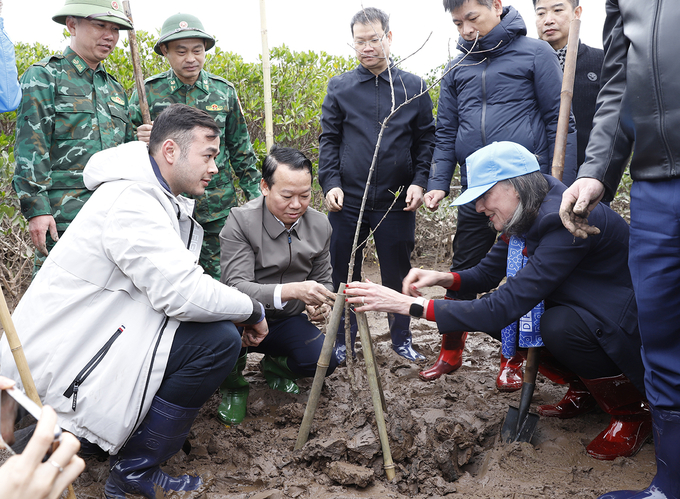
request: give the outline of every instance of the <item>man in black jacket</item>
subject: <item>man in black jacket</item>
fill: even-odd
[[[352,246],[366,183],[371,180],[361,225],[360,243],[352,280],[361,280],[361,252],[371,229],[374,238],[384,285],[399,291],[403,279],[410,270],[410,257],[415,241],[415,210],[422,204],[434,143],[434,122],[432,114],[432,103],[422,79],[398,68],[389,57],[392,37],[387,13],[375,8],[366,8],[355,14],[350,24],[359,65],[356,69],[330,79],[322,110],[319,155],[319,181],[324,191],[333,233],[331,239],[331,258],[334,287],[347,280]],[[425,360],[423,356],[412,348],[409,315],[388,315],[393,350],[408,360]],[[345,357],[344,325],[340,325],[336,352],[340,363]],[[367,178],[380,133],[382,140],[372,176]],[[393,110],[403,105],[390,119],[388,126],[381,130],[381,126]],[[352,319],[352,338],[356,336],[356,324]]]
[[[600,87],[600,76],[604,55],[603,50],[589,46],[579,41],[572,102],[572,108],[576,123],[577,137],[577,165],[581,165],[585,160],[585,153],[596,108],[596,100]],[[579,5],[579,0],[534,0],[537,34],[539,38],[549,43],[557,54],[561,66],[564,71],[570,25],[573,19],[580,19],[583,7]]]
[[[603,85],[598,97],[599,108],[595,116],[585,162],[581,167],[577,181],[564,193],[560,213],[564,225],[577,236],[582,237],[598,233],[597,229],[588,226],[587,218],[600,199],[612,200],[630,158],[630,174],[634,181],[631,188],[631,214],[629,264],[637,301],[639,326],[642,343],[642,357],[645,368],[645,389],[652,411],[656,451],[657,473],[650,487],[643,492],[619,491],[601,496],[610,499],[653,497],[658,498],[680,498],[680,348],[680,151],[680,79],[680,59],[673,41],[677,32],[677,20],[680,15],[680,4],[673,0],[607,0],[604,33],[605,58],[602,73]]]

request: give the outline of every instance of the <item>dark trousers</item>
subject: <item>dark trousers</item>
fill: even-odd
[[[306,315],[301,314],[284,319],[275,321],[269,321],[269,333],[259,345],[242,350],[241,355],[247,352],[254,352],[274,356],[286,356],[288,368],[293,372],[303,377],[313,377],[316,371],[316,367],[322,348],[325,336],[316,326],[309,321]],[[326,375],[331,375],[338,364],[334,353],[332,353]]]
[[[556,306],[547,309],[541,317],[541,333],[545,347],[558,361],[578,376],[587,379],[594,379],[620,375],[622,372],[602,348],[595,335],[576,312],[571,308],[564,306]],[[489,334],[500,341],[501,337],[501,331],[490,333]]]
[[[232,322],[228,321],[209,323],[183,322],[176,331],[162,383],[156,395],[166,401],[182,407],[191,408],[201,407],[215,391],[233,369],[241,348],[241,336]]]
[[[477,213],[475,209],[475,202],[471,202],[458,207],[457,227],[453,242],[453,253],[451,271],[456,272],[474,267],[484,258],[495,242],[497,234],[493,228],[489,227],[488,218],[482,213]],[[447,291],[446,297],[467,300],[476,299],[476,293],[463,294],[452,291]]]
[[[645,370],[645,385],[647,397],[653,406],[665,410],[680,411],[680,178],[661,181],[634,181],[631,191],[631,214],[629,264],[636,296],[642,348],[641,352]]]
[[[380,222],[385,215],[385,211],[365,211],[362,219],[359,239],[359,243],[366,240],[370,230],[378,226],[374,235],[374,239],[380,265],[382,285],[401,292],[403,280],[411,269],[410,259],[415,243],[415,212],[397,210],[391,212]],[[333,284],[337,290],[340,283],[347,281],[348,270],[354,236],[359,215],[359,209],[345,206],[340,212],[330,212],[328,217],[333,229],[330,246]],[[352,280],[357,281],[361,280],[362,251],[365,244],[357,250]]]
[[[389,212],[385,217],[385,211],[365,211],[361,223],[359,243],[366,241],[370,230],[375,230],[373,236],[380,266],[382,284],[401,293],[403,280],[411,269],[410,259],[415,243],[415,212],[397,210]],[[346,206],[340,212],[329,212],[328,218],[333,229],[330,246],[331,262],[333,269],[332,279],[336,291],[341,282],[347,281],[352,246],[360,209]],[[398,336],[410,335],[410,316],[395,314],[390,323],[390,331],[393,337]],[[365,243],[358,248],[353,272],[352,281],[361,281],[362,253]],[[400,339],[397,343],[402,344]]]

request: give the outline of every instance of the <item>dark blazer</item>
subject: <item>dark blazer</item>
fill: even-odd
[[[470,154],[495,141],[511,141],[522,145],[536,155],[543,173],[550,173],[560,106],[560,95],[563,75],[555,52],[547,42],[527,37],[525,24],[520,15],[513,7],[504,7],[500,23],[474,45],[461,37],[458,42],[465,50],[449,64],[450,70],[442,80],[437,115],[435,146],[427,190],[443,190],[448,194],[457,163],[461,165],[461,182],[466,187],[467,181],[464,163]],[[576,178],[576,135],[573,118],[571,116],[563,179],[568,184]],[[473,51],[465,57],[466,51]]]
[[[585,160],[586,148],[592,127],[593,117],[596,110],[596,101],[600,86],[600,77],[604,55],[603,50],[591,47],[579,42],[579,46],[576,66],[572,104],[572,109],[576,123],[577,139],[577,166],[583,164]]]
[[[289,300],[281,311],[274,308],[274,292],[277,284],[314,280],[333,292],[329,247],[332,229],[326,216],[309,207],[289,233],[266,207],[264,195],[232,210],[220,234],[222,282],[237,289],[263,304],[267,319],[280,319],[303,313],[306,304],[299,300]]]
[[[547,308],[558,305],[569,306],[582,318],[607,354],[637,386],[643,387],[643,369],[640,354],[640,340],[637,322],[637,307],[628,265],[628,225],[620,216],[603,204],[598,204],[589,217],[589,222],[601,230],[601,234],[584,239],[576,238],[564,228],[558,213],[565,185],[545,174],[551,188],[543,202],[536,220],[526,235],[528,264],[511,279],[484,298],[471,301],[436,300],[434,306],[437,324],[441,333],[464,330],[495,332],[520,318],[543,299]],[[477,266],[459,273],[461,282],[460,292],[487,292],[499,285],[506,274],[508,244],[500,239]]]
[[[387,69],[377,77],[361,65],[355,69],[333,78],[329,81],[327,94],[323,101],[321,122],[322,132],[319,139],[319,182],[325,194],[333,188],[340,187],[344,191],[344,205],[360,208],[381,125],[392,109],[392,91]],[[393,209],[400,210],[404,208],[407,189],[411,184],[426,188],[434,144],[434,123],[431,100],[427,92],[397,111],[390,120],[383,134],[376,165],[370,184],[366,206],[367,210],[388,210],[394,201],[394,194],[400,186],[404,188]],[[390,70],[393,82],[395,108],[427,88],[427,84],[421,78],[392,66]]]
[[[629,172],[634,180],[663,180],[680,177],[680,62],[674,40],[677,33],[680,4],[677,0],[606,0],[606,16],[603,32],[605,57],[602,72],[602,88],[598,96],[598,107],[586,153],[587,159],[579,171],[579,177],[597,178],[605,185],[605,200],[612,200],[633,151]]]

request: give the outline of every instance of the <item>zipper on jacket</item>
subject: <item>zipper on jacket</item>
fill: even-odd
[[[125,329],[125,325],[121,325],[109,340],[105,344],[86,365],[75,378],[71,384],[63,394],[64,397],[69,398],[73,397],[72,405],[72,409],[75,413],[77,405],[77,398],[79,387],[87,378],[103,359],[110,349],[115,340],[122,334]]]
[[[485,146],[487,145],[487,140],[485,126],[487,106],[486,83],[486,75],[489,63],[488,61],[482,73],[482,106],[481,123],[482,145]]]
[[[658,59],[658,30],[659,18],[661,6],[661,2],[657,1],[652,30],[652,44],[651,42],[652,57],[653,77],[656,83],[655,87],[655,91],[657,106],[660,111],[659,116],[659,132],[662,138],[662,142],[668,159],[670,173],[675,174],[673,170],[675,166],[673,152],[670,150],[668,138],[666,133],[665,116],[663,109],[663,104],[660,89],[661,74],[659,74]]]
[[[290,232],[288,231],[287,235],[288,239],[289,249],[289,261],[288,265],[285,270],[281,273],[280,283],[283,283],[283,279],[284,275],[290,267],[292,263],[292,240]]]

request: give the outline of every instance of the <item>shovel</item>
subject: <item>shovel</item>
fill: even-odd
[[[524,380],[521,391],[519,408],[512,406],[509,407],[501,432],[501,438],[505,443],[509,443],[517,441],[524,442],[530,442],[539,419],[539,414],[529,413],[529,409],[533,394],[538,370],[539,358],[539,347],[528,348],[527,359],[524,376]]]

